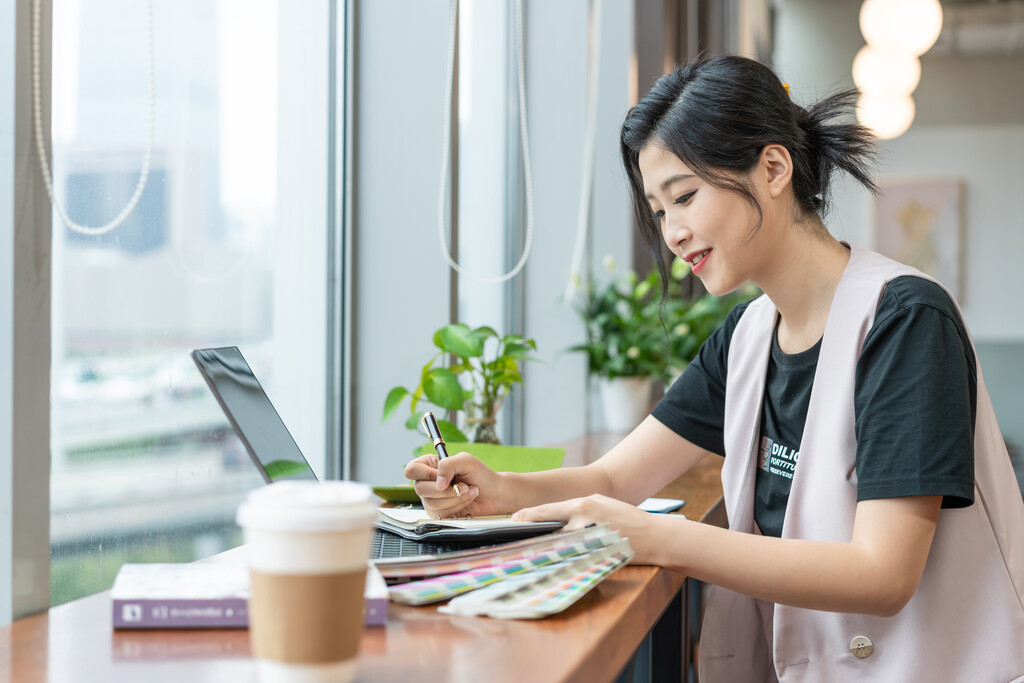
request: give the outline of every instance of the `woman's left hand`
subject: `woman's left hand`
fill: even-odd
[[[658,545],[656,528],[660,526],[658,518],[667,518],[667,515],[654,515],[629,504],[610,497],[595,494],[587,497],[546,504],[520,510],[513,515],[513,519],[521,521],[540,521],[563,520],[567,522],[565,529],[569,530],[581,528],[593,523],[607,522],[612,529],[619,531],[624,538],[628,538],[634,553],[632,564],[659,564],[655,551]]]

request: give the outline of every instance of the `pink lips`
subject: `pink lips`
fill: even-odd
[[[699,276],[701,271],[706,263],[712,252],[712,250],[708,250],[705,256],[697,263],[692,266],[692,271],[694,274]]]

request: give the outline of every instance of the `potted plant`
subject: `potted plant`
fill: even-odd
[[[636,426],[648,413],[655,383],[673,381],[696,355],[702,343],[722,322],[734,305],[756,293],[756,288],[746,287],[725,297],[717,297],[707,294],[694,300],[685,294],[683,283],[690,275],[690,265],[676,257],[671,264],[666,298],[662,302],[659,273],[654,269],[642,279],[631,271],[620,277],[612,277],[601,286],[587,281],[574,305],[586,325],[587,341],[569,349],[587,354],[589,374],[598,378],[606,428],[623,432]],[[614,260],[605,256],[604,264],[608,273],[614,273]]]
[[[531,353],[536,350],[536,341],[512,334],[502,336],[490,327],[471,328],[461,322],[444,326],[434,333],[433,340],[438,350],[423,368],[418,385],[411,391],[400,385],[391,389],[385,400],[382,421],[392,416],[406,396],[410,396],[410,415],[405,424],[408,429],[418,431],[420,416],[430,406],[446,411],[454,411],[463,413],[463,425],[469,436],[455,424],[439,417],[438,424],[445,441],[499,443],[495,429],[497,414],[505,398],[515,385],[523,383],[518,362],[532,359]],[[453,359],[450,365],[444,366],[449,358]]]

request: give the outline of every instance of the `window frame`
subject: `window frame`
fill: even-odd
[[[5,167],[0,172],[0,190],[5,196],[0,205],[8,208],[0,216],[0,257],[6,277],[0,279],[0,315],[2,334],[0,357],[8,372],[0,372],[0,473],[8,474],[0,488],[0,512],[5,522],[0,533],[0,625],[49,608],[49,510],[50,290],[51,211],[34,146],[32,114],[31,25],[33,2],[6,2],[3,9],[15,20],[2,22],[3,75],[0,79],[14,95],[0,115],[0,129],[6,134],[2,144],[12,153],[0,155]],[[41,111],[45,147],[49,153],[51,10],[50,0],[40,0],[40,88],[43,93]]]

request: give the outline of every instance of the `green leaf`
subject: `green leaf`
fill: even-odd
[[[485,336],[477,334],[467,326],[460,323],[446,325],[439,331],[440,343],[441,348],[460,357],[478,357],[483,355]]]
[[[421,413],[415,412],[408,417],[405,422],[405,428],[409,430],[416,431],[422,433],[422,430],[420,429]]]
[[[652,288],[651,282],[645,279],[637,285],[634,291],[633,298],[638,301],[644,299],[650,292]]]
[[[531,350],[528,346],[520,344],[508,344],[505,349],[505,357],[510,358],[525,358],[530,354]]]
[[[494,377],[494,381],[496,384],[510,386],[515,383],[522,383],[522,378],[519,372],[503,372],[498,374]]]
[[[386,398],[381,422],[386,421],[395,411],[404,397],[409,394],[408,390],[400,386],[396,386],[388,394]]]
[[[443,368],[436,368],[426,375],[423,385],[424,391],[430,401],[436,405],[451,410],[458,410],[462,408],[463,400],[463,390],[456,377],[450,370]]]
[[[410,408],[411,412],[415,413],[418,402],[422,399],[424,394],[422,380],[415,390],[412,395]]]
[[[477,328],[473,332],[474,334],[480,336],[485,339],[491,337],[498,338],[499,336],[497,332],[493,328],[486,326],[482,326]]]
[[[678,257],[675,257],[672,262],[671,267],[671,277],[676,280],[682,280],[690,274],[691,270],[690,264]]]
[[[469,440],[466,435],[462,432],[453,424],[446,420],[437,419],[437,422],[443,439],[448,442],[468,442]]]
[[[424,365],[421,371],[421,384],[431,369],[434,363],[444,354],[444,349],[434,355],[428,363]]]
[[[310,469],[306,463],[287,460],[276,460],[267,463],[264,468],[270,480],[273,481],[300,473],[306,472]]]

